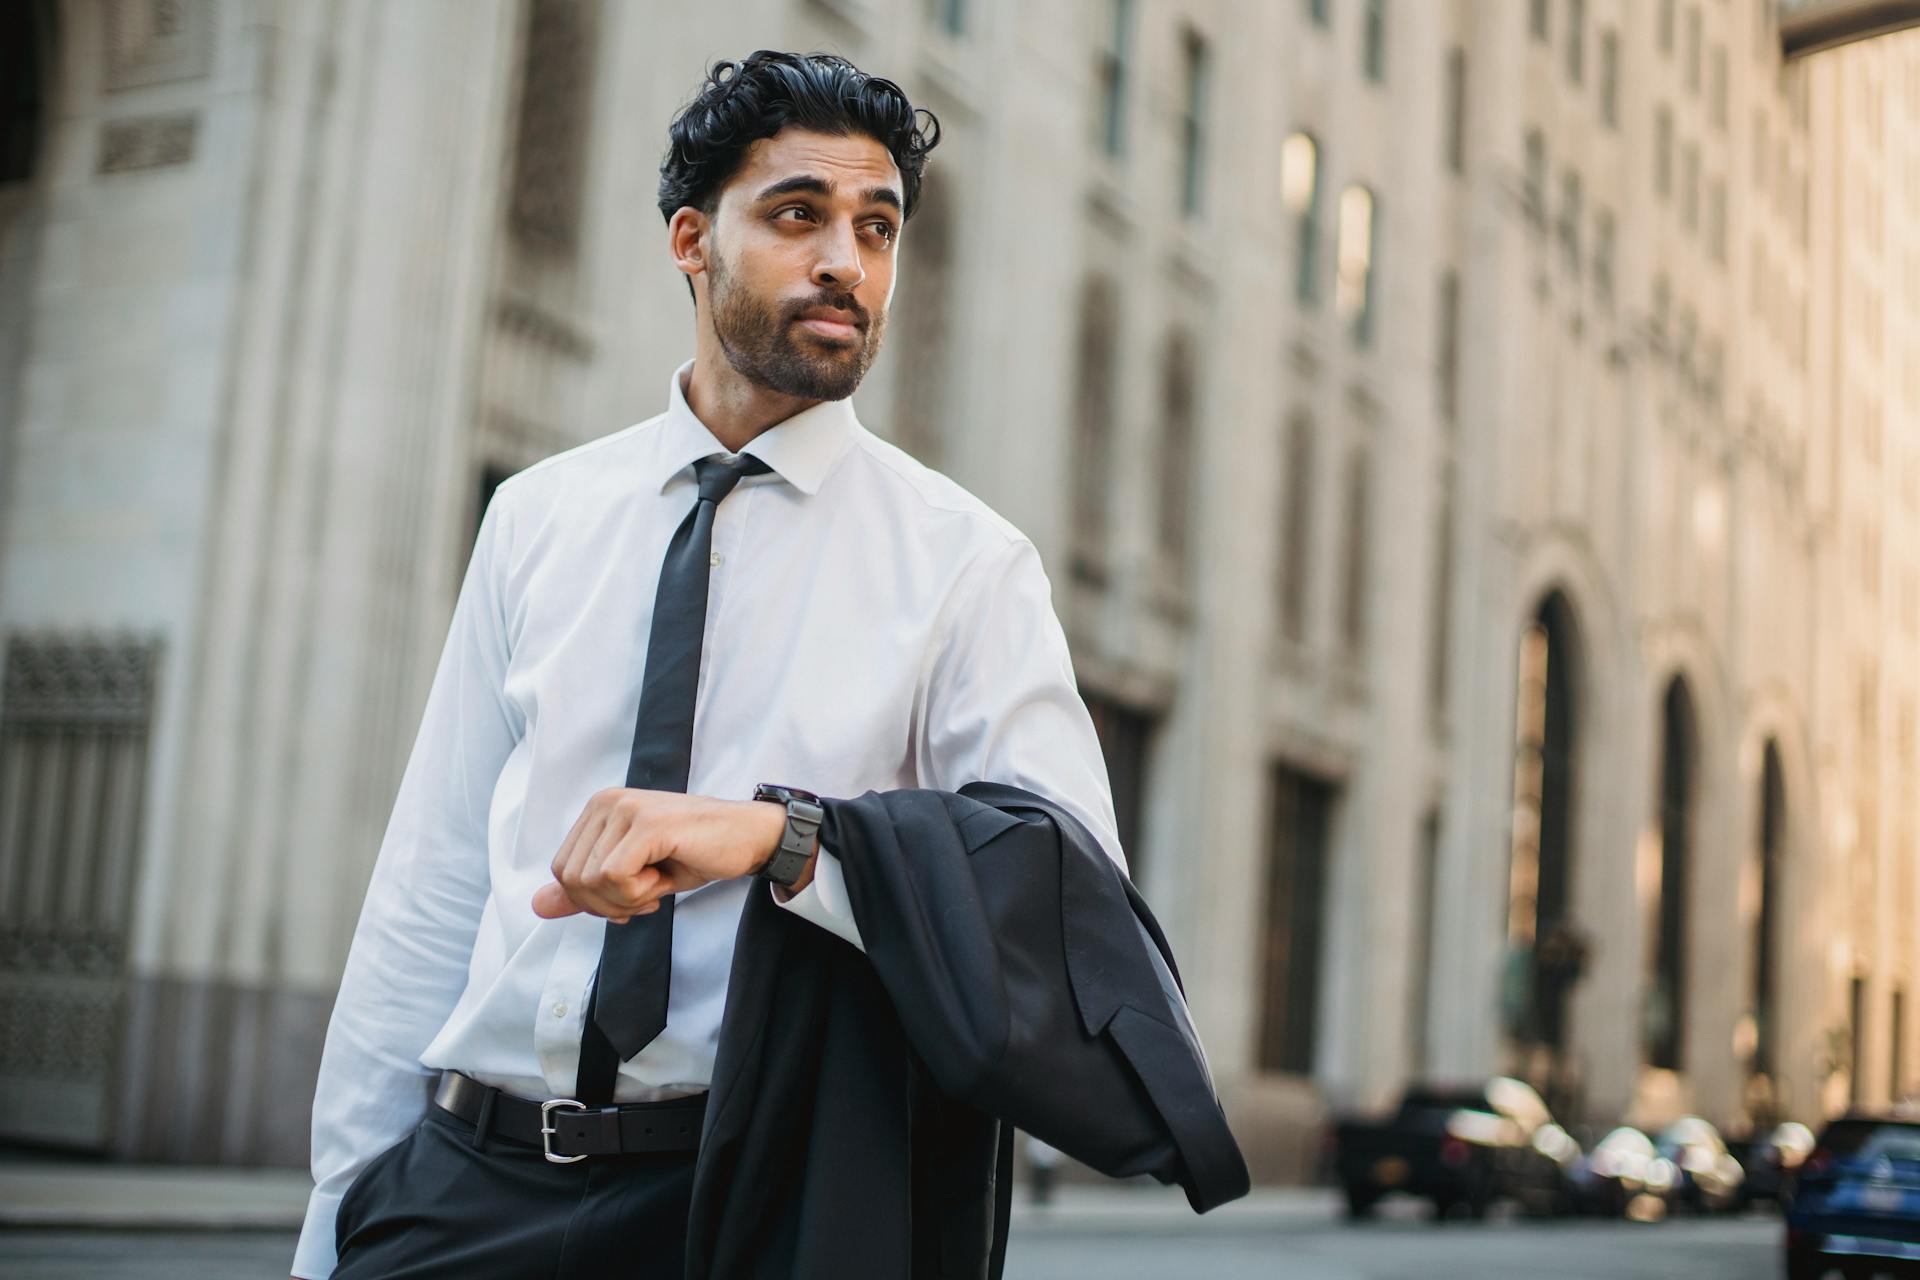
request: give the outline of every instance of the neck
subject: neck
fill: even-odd
[[[734,369],[709,326],[700,326],[694,366],[681,385],[689,408],[729,452],[737,452],[766,429],[822,401],[782,394],[753,382]]]

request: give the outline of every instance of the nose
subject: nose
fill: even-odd
[[[865,279],[855,230],[850,221],[836,222],[821,239],[821,257],[816,261],[812,273],[812,282],[818,287],[832,286],[851,291]]]

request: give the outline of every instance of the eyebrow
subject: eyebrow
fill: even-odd
[[[817,176],[802,174],[780,180],[764,188],[756,198],[756,203],[779,195],[804,192],[830,198],[836,189],[833,184]],[[865,203],[885,205],[897,211],[902,210],[902,201],[897,192],[889,186],[868,188],[862,195]]]

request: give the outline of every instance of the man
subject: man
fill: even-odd
[[[819,841],[820,796],[995,781],[1043,796],[1075,818],[1122,867],[1105,769],[1033,543],[965,490],[868,432],[848,400],[880,350],[908,221],[939,126],[893,85],[834,57],[765,52],[719,65],[673,124],[659,189],[670,252],[694,294],[695,355],[673,374],[666,413],[544,460],[501,484],[485,513],[350,953],[326,1043],[312,1117],[315,1190],[292,1270],[297,1277],[681,1276],[692,1174],[742,907],[757,892],[858,949],[863,944],[836,852]]]

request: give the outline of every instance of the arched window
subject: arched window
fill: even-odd
[[[1658,822],[1660,837],[1659,874],[1655,901],[1650,905],[1651,940],[1643,1028],[1646,1061],[1650,1066],[1675,1070],[1683,1068],[1683,1030],[1686,1024],[1687,984],[1687,923],[1689,874],[1697,768],[1697,724],[1692,697],[1683,678],[1677,676],[1668,684],[1663,700]]]
[[[1338,242],[1336,254],[1336,306],[1339,314],[1349,322],[1354,340],[1361,345],[1369,344],[1373,334],[1374,271],[1377,247],[1377,226],[1375,196],[1367,187],[1355,185],[1345,188],[1341,193],[1338,216]]]
[[[1518,1044],[1546,1048],[1554,1071],[1568,1043],[1567,1002],[1584,966],[1584,945],[1571,914],[1574,859],[1573,800],[1577,774],[1579,654],[1574,614],[1566,597],[1556,590],[1544,598],[1520,638],[1518,669],[1515,752],[1509,879],[1508,941],[1512,962],[1523,979],[1511,989],[1517,998],[1506,1008],[1510,1035]]]
[[[1303,305],[1312,305],[1318,298],[1317,260],[1321,211],[1321,185],[1317,142],[1309,133],[1297,132],[1284,139],[1281,151],[1282,204],[1295,223],[1296,259],[1295,297]]]
[[[1757,838],[1754,853],[1756,868],[1756,904],[1752,940],[1752,996],[1753,1042],[1751,1069],[1753,1075],[1771,1077],[1779,1070],[1779,994],[1778,939],[1787,814],[1784,776],[1777,743],[1769,739],[1765,745],[1760,789]]]

